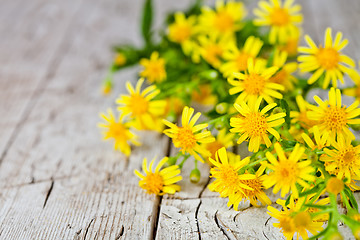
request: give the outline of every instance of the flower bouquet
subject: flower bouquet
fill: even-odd
[[[157,195],[172,194],[181,190],[177,183],[182,179],[182,167],[185,161],[195,161],[189,179],[195,183],[201,178],[198,164],[209,164],[212,181],[207,188],[218,193],[221,198],[228,198],[228,205],[237,211],[241,201],[248,201],[254,206],[267,206],[268,214],[278,222],[273,225],[279,228],[286,238],[339,239],[338,223],[342,222],[350,228],[356,239],[360,239],[360,216],[354,191],[359,190],[360,168],[360,148],[356,133],[360,126],[360,113],[359,102],[354,97],[349,105],[343,105],[342,94],[360,98],[360,77],[354,60],[342,53],[348,42],[340,32],[334,33],[330,27],[326,30],[323,44],[314,42],[310,36],[305,35],[307,46],[297,46],[302,36],[302,20],[301,7],[292,0],[260,0],[254,10],[254,18],[247,18],[247,9],[242,2],[218,0],[215,7],[203,6],[201,1],[196,1],[187,11],[168,14],[166,25],[160,32],[152,32],[152,19],[153,13],[151,0],[145,0],[141,30],[145,47],[117,46],[115,58],[103,85],[103,90],[107,95],[112,89],[114,72],[135,64],[142,66],[136,86],[126,82],[127,94],[122,93],[116,100],[118,113],[114,114],[112,110],[101,114],[104,139],[113,139],[115,148],[127,156],[131,155],[131,147],[142,144],[135,131],[142,130],[151,130],[166,134],[179,151],[175,156],[164,157],[154,166],[156,158],[149,163],[144,158],[142,171],[134,170],[139,179],[139,186],[148,193]],[[278,195],[277,208],[270,206],[272,202],[265,192],[266,188]],[[242,157],[231,150],[240,144],[246,144],[248,151]],[[311,96],[312,89],[326,89],[328,96]],[[344,83],[344,78],[352,82],[353,87],[338,89],[338,82]],[[346,209],[346,214],[338,211],[339,201]]]

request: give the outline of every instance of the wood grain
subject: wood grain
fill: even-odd
[[[209,167],[199,163],[202,174],[200,182],[194,185],[189,182],[189,174],[194,165],[190,158],[184,166],[184,180],[180,182],[182,192],[160,198],[147,195],[137,185],[137,179],[133,174],[133,169],[140,169],[143,158],[158,155],[158,159],[167,154],[169,146],[168,139],[155,133],[147,132],[141,133],[144,145],[135,149],[128,160],[120,153],[113,152],[111,144],[102,142],[96,124],[99,120],[98,113],[113,105],[118,94],[125,93],[124,84],[126,80],[136,81],[137,66],[115,75],[117,83],[114,94],[107,98],[100,95],[99,85],[111,60],[111,52],[109,46],[120,43],[131,43],[141,47],[142,42],[138,31],[141,9],[139,2],[107,0],[101,1],[91,0],[87,1],[75,0],[53,1],[35,0],[30,4],[23,0],[3,0],[0,9],[0,107],[0,134],[0,239],[243,239],[283,239],[278,229],[271,226],[275,219],[269,219],[265,208],[255,208],[244,202],[238,212],[226,206],[227,201],[207,189]],[[325,27],[330,26],[342,31],[350,43],[346,51],[352,57],[360,58],[358,15],[360,4],[355,0],[347,0],[347,4],[334,0],[303,0],[302,4],[305,17],[304,32],[310,34],[316,42],[322,40]],[[154,5],[158,11],[155,20],[155,28],[161,28],[163,15],[170,9],[184,9],[190,1],[171,1],[157,0]],[[346,233],[345,239],[351,239],[350,230],[342,225],[341,230]],[[170,153],[175,154],[173,147]]]

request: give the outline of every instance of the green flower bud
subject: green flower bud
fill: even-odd
[[[199,170],[199,169],[196,168],[192,170],[190,174],[190,181],[193,183],[198,183],[200,180],[201,174]]]
[[[217,113],[221,114],[225,114],[228,108],[228,103],[222,102],[224,103],[220,103],[216,105],[215,109]]]

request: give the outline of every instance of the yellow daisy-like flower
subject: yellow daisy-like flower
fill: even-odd
[[[222,36],[210,35],[208,36],[202,35],[198,38],[199,44],[199,53],[206,62],[207,62],[214,67],[217,68],[221,65],[221,60],[223,57],[225,51],[230,44],[232,44],[233,40],[231,38]]]
[[[233,74],[231,78],[228,78],[228,82],[233,86],[229,91],[230,95],[241,93],[237,98],[236,102],[249,101],[254,101],[260,97],[261,95],[267,103],[272,103],[274,98],[282,99],[283,95],[277,91],[284,91],[284,86],[269,81],[270,77],[274,75],[275,71],[276,73],[279,68],[274,66],[267,69],[264,64],[260,60],[254,63],[253,59],[248,59],[248,68],[246,72],[242,73],[238,72]]]
[[[265,167],[261,166],[258,170],[254,176],[256,176],[252,179],[244,180],[239,180],[240,184],[243,184],[247,186],[252,189],[239,187],[239,190],[234,194],[230,196],[229,195],[229,199],[228,206],[229,206],[233,205],[235,210],[237,211],[238,210],[238,206],[243,199],[248,199],[253,206],[259,207],[258,201],[259,203],[259,201],[264,205],[270,205],[271,201],[264,191],[263,180],[263,176],[262,175],[265,169]],[[246,171],[245,174],[249,174]]]
[[[263,163],[268,168],[272,170],[272,172],[264,178],[264,186],[267,188],[274,186],[273,192],[275,194],[281,190],[281,197],[284,197],[291,189],[293,195],[296,197],[298,196],[298,190],[296,184],[299,184],[304,187],[308,188],[310,185],[305,181],[309,181],[311,182],[315,180],[315,176],[313,175],[314,169],[311,165],[311,161],[307,160],[299,162],[300,159],[304,153],[305,149],[298,144],[295,146],[292,152],[289,157],[286,157],[285,153],[279,143],[274,144],[278,159],[275,158],[274,155],[269,152],[266,152],[266,156],[270,163]]]
[[[331,88],[329,92],[329,101],[322,101],[318,96],[314,96],[314,100],[318,103],[318,107],[310,105],[311,111],[307,115],[310,120],[314,120],[319,122],[317,125],[322,135],[328,132],[328,137],[327,141],[331,142],[336,140],[336,137],[340,136],[344,138],[348,138],[351,140],[355,139],[354,135],[349,129],[349,125],[354,124],[360,124],[360,118],[354,119],[354,118],[360,115],[360,110],[358,107],[359,103],[360,102],[356,101],[348,107],[342,106],[341,97],[341,93],[339,89]]]
[[[164,81],[166,78],[165,64],[165,60],[163,58],[159,58],[159,53],[155,51],[151,54],[150,59],[144,59],[146,58],[141,59],[139,63],[145,68],[140,74],[140,76],[145,78],[151,83],[157,82],[156,83]]]
[[[234,106],[240,114],[239,116],[233,117],[230,120],[230,124],[232,128],[229,132],[239,133],[240,137],[237,142],[239,144],[248,139],[249,139],[249,145],[248,150],[252,152],[257,152],[261,143],[265,143],[267,147],[270,147],[272,144],[269,138],[269,133],[272,134],[278,141],[280,138],[280,134],[273,128],[279,126],[285,122],[284,118],[286,114],[284,113],[279,113],[268,116],[266,116],[266,113],[277,105],[276,103],[269,104],[261,110],[258,109],[263,98],[259,97],[256,102],[249,102],[249,104],[242,102],[239,104],[235,103]]]
[[[220,71],[226,76],[230,76],[234,72],[238,72],[245,71],[248,66],[248,59],[255,59],[259,53],[264,43],[258,38],[253,37],[255,36],[249,36],[245,42],[243,47],[240,51],[235,43],[230,43],[227,47],[227,49],[224,54],[223,57],[225,61],[220,67]]]
[[[119,115],[118,121],[115,117],[112,110],[108,108],[107,115],[101,112],[100,117],[107,123],[99,123],[98,126],[104,129],[103,134],[103,139],[105,140],[110,139],[114,139],[115,143],[114,144],[114,149],[119,150],[127,156],[131,155],[131,149],[130,144],[139,145],[141,144],[137,140],[137,136],[129,130],[130,125],[129,123],[125,123],[123,117]]]
[[[180,127],[164,119],[163,123],[171,128],[164,130],[164,134],[168,136],[173,139],[173,143],[176,148],[180,148],[180,151],[183,153],[187,152],[193,156],[199,161],[204,162],[198,153],[202,155],[208,154],[208,151],[199,144],[202,143],[209,143],[215,141],[214,137],[211,136],[211,132],[207,130],[202,130],[208,127],[207,123],[196,125],[195,124],[201,115],[201,113],[197,113],[192,117],[195,109],[185,106],[182,115],[182,126]]]
[[[234,164],[229,164],[227,153],[225,147],[219,149],[215,155],[215,160],[209,157],[209,161],[215,166],[210,169],[210,177],[215,179],[215,181],[208,185],[209,190],[219,192],[221,197],[231,197],[237,193],[240,189],[240,188],[244,189],[253,190],[253,189],[246,185],[240,182],[240,180],[244,180],[255,179],[255,175],[249,174],[245,174],[239,175],[238,172],[240,169],[249,163],[250,158],[248,157]]]
[[[193,100],[198,103],[205,105],[212,105],[216,104],[217,100],[217,97],[214,95],[210,84],[204,84],[200,85],[198,90],[196,89],[193,90],[192,95],[192,100]]]
[[[274,227],[280,228],[286,239],[289,240],[293,239],[295,233],[297,240],[301,238],[304,239],[308,239],[308,235],[307,230],[314,235],[323,230],[322,225],[324,224],[321,222],[319,222],[312,218],[309,212],[305,210],[306,211],[299,211],[302,205],[302,204],[294,200],[294,199],[291,195],[289,204],[285,206],[285,200],[278,199],[277,203],[283,207],[282,212],[271,206],[268,206],[268,214],[279,221],[278,223],[273,223]]]
[[[215,153],[220,149],[224,147],[227,149],[228,148],[233,146],[233,144],[234,134],[230,133],[225,129],[221,129],[223,130],[220,130],[214,141],[210,143],[206,143],[202,144],[203,147],[208,150],[209,154],[210,155],[203,156],[207,159],[209,157],[211,157],[213,159],[215,159]]]
[[[304,100],[304,99],[301,95],[297,95],[296,97],[296,101],[299,109],[299,111],[291,111],[290,113],[290,117],[292,118],[291,122],[294,124],[298,123],[301,127],[305,129],[309,129],[319,123],[319,121],[311,120],[308,118],[307,114],[310,109],[310,104]]]
[[[119,104],[118,110],[122,112],[122,116],[129,115],[134,121],[134,126],[138,129],[149,129],[153,130],[162,131],[163,127],[161,123],[160,118],[164,113],[166,105],[167,104],[165,100],[152,100],[161,92],[155,88],[157,87],[153,85],[146,88],[141,92],[141,87],[145,79],[142,78],[138,80],[135,90],[129,81],[125,84],[130,95],[121,95],[116,101],[117,104]]]
[[[148,159],[144,158],[142,166],[143,171],[145,175],[141,174],[137,169],[133,172],[140,178],[139,185],[141,188],[145,189],[148,194],[164,195],[165,194],[173,194],[177,191],[180,191],[180,186],[175,184],[179,181],[182,180],[182,176],[179,175],[181,172],[178,165],[174,165],[161,169],[164,164],[168,161],[168,157],[164,157],[158,164],[153,172],[153,166],[155,158],[151,161],[149,167],[147,165],[147,160]]]
[[[210,34],[218,35],[233,35],[233,33],[241,28],[241,21],[246,15],[246,10],[242,2],[229,1],[226,3],[222,0],[218,0],[216,3],[216,11],[210,8],[205,6],[202,8],[202,12],[199,18],[200,26],[202,30]]]
[[[302,22],[302,15],[300,14],[301,6],[299,5],[294,5],[294,0],[285,0],[284,2],[281,0],[271,0],[267,1],[263,0],[258,3],[259,8],[254,9],[254,14],[257,18],[254,20],[254,24],[260,26],[270,26],[271,28],[269,36],[269,42],[273,44],[277,42],[284,43],[290,38],[297,36],[298,28]]]
[[[279,71],[273,76],[269,79],[269,81],[275,83],[283,85],[286,92],[291,91],[294,89],[294,84],[297,83],[297,79],[293,76],[290,74],[292,74],[296,71],[298,66],[296,62],[292,62],[286,63],[287,58],[288,54],[284,51],[282,52],[278,50],[276,50],[274,54],[273,63],[272,65],[277,67],[282,70]]]
[[[360,178],[360,145],[355,147],[351,144],[351,140],[349,138],[343,139],[345,138],[341,137],[336,141],[332,142],[333,150],[326,148],[324,150],[326,154],[323,154],[320,158],[320,160],[326,162],[325,167],[327,171],[332,172],[336,172],[336,176],[341,180],[345,178],[347,179],[346,183],[350,183],[354,176],[355,177]]]
[[[325,143],[327,142],[328,134],[330,133],[326,132],[325,132],[323,136],[321,136],[318,126],[314,126],[313,129],[314,141],[312,140],[308,134],[304,133],[301,134],[302,138],[311,149],[314,150],[316,149],[321,150],[329,144]]]
[[[325,34],[324,47],[321,45],[318,47],[308,35],[305,36],[305,39],[310,48],[304,47],[299,47],[299,52],[307,55],[300,55],[297,60],[300,62],[299,67],[302,72],[314,72],[312,76],[308,80],[308,84],[312,84],[320,78],[323,74],[325,75],[322,87],[325,89],[329,86],[330,81],[332,81],[333,86],[337,88],[337,82],[338,78],[344,84],[344,79],[343,77],[344,73],[351,74],[352,69],[355,65],[354,61],[346,55],[342,54],[341,50],[349,43],[347,39],[342,40],[342,33],[340,32],[337,33],[334,41],[333,41],[331,32],[332,32],[331,28],[327,28]]]
[[[171,41],[181,44],[182,49],[185,54],[190,54],[193,48],[193,44],[191,40],[192,37],[197,33],[196,26],[196,18],[195,16],[191,16],[188,18],[186,18],[185,14],[181,12],[178,12],[174,14],[175,22],[169,25],[169,27],[168,36]]]

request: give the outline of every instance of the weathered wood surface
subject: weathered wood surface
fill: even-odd
[[[135,168],[140,169],[142,157],[165,156],[170,146],[166,138],[150,132],[143,134],[143,146],[136,149],[127,161],[121,154],[112,152],[110,144],[100,142],[100,135],[96,127],[99,112],[114,104],[115,95],[108,98],[101,96],[99,86],[111,59],[110,45],[121,42],[141,43],[138,30],[141,6],[140,1],[91,0],[87,1],[73,0],[55,1],[35,0],[30,2],[23,0],[2,0],[0,10],[0,144],[0,239],[223,239],[282,239],[281,234],[272,225],[274,219],[269,219],[265,208],[253,208],[245,203],[242,211],[236,212],[226,206],[226,199],[220,199],[206,188],[209,182],[207,166],[201,164],[202,178],[198,184],[192,186],[186,174],[181,184],[183,191],[172,196],[156,197],[145,194],[137,185],[137,179],[132,173]],[[342,31],[350,43],[345,52],[360,60],[360,30],[358,13],[360,9],[360,2],[356,0],[341,1],[333,0],[301,1],[305,18],[303,30],[319,42],[327,26]],[[156,0],[155,5],[158,13],[155,26],[162,26],[161,18],[168,10],[183,8],[191,1],[174,1]],[[125,92],[123,81],[136,79],[136,66],[117,75],[116,94]],[[189,161],[184,167],[191,171],[193,162]]]

